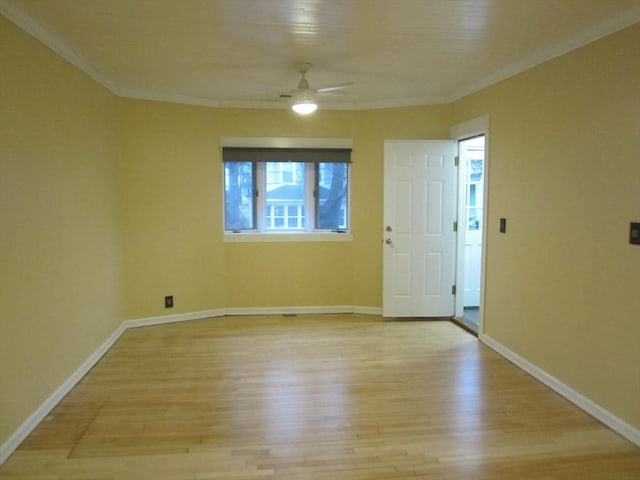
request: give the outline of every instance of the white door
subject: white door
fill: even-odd
[[[417,141],[389,140],[385,142],[384,167],[383,296],[383,316],[388,317],[439,317],[452,316],[454,312],[454,296],[452,291],[455,275],[455,252],[456,240],[453,226],[456,213],[456,177],[455,158],[457,151],[457,141]]]
[[[482,233],[475,230],[471,230],[467,227],[465,238],[464,263],[464,307],[479,307],[480,302],[481,272]]]
[[[460,230],[464,240],[463,262],[464,266],[463,284],[464,292],[463,303],[464,307],[478,307],[480,303],[481,273],[483,230],[484,185],[484,160],[485,142],[484,135],[460,141],[459,147],[461,183],[464,195],[461,199],[462,209],[461,218],[463,223]]]

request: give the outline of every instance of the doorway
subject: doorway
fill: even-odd
[[[452,126],[449,141],[401,140],[386,140],[384,160],[384,221],[382,234],[383,262],[383,317],[450,317],[479,336],[483,330],[484,260],[486,245],[486,230],[484,226],[486,217],[488,168],[487,147],[489,140],[489,116],[486,115]]]
[[[482,293],[482,267],[484,228],[485,190],[485,133],[476,136],[460,139],[458,143],[459,159],[459,184],[458,195],[459,213],[457,271],[458,297],[456,301],[456,316],[459,321],[476,333],[480,331],[480,312]]]

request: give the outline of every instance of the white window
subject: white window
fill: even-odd
[[[349,163],[350,149],[297,149],[223,148],[225,208],[224,213],[225,234],[252,233],[310,233],[325,232],[344,233],[349,231]]]

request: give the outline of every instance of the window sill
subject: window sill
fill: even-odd
[[[224,233],[223,238],[223,242],[228,243],[250,243],[273,242],[347,242],[353,240],[353,235],[349,233],[323,232],[312,232],[308,233]]]

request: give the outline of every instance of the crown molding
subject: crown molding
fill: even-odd
[[[640,4],[630,13],[626,12],[594,26],[578,35],[569,38],[551,48],[537,51],[532,55],[505,68],[483,78],[476,82],[456,91],[448,98],[447,102],[454,102],[464,97],[519,74],[525,71],[591,43],[640,22]]]
[[[116,95],[120,95],[120,90],[117,84],[103,75],[98,71],[88,62],[84,58],[47,31],[38,23],[30,17],[23,14],[7,2],[7,0],[0,0],[0,13],[27,33],[41,42],[60,56],[81,70],[102,86]]]
[[[65,44],[30,17],[25,15],[12,6],[7,0],[0,0],[0,13],[27,33],[38,40],[114,94],[120,97],[133,99],[219,108],[274,109],[290,109],[289,101],[283,100],[220,100],[131,89],[121,87],[115,82],[104,76],[79,54]],[[325,110],[344,110],[348,111],[403,107],[447,103],[448,97],[417,97],[415,98],[389,99],[367,102],[353,102],[336,104],[332,102],[320,100],[319,104]]]
[[[564,41],[550,49],[541,50],[528,57],[449,94],[352,102],[336,104],[330,101],[320,101],[320,106],[325,110],[366,110],[434,105],[450,103],[521,73],[525,71],[613,33],[640,22],[640,4],[630,12],[624,12]],[[78,53],[65,44],[30,17],[22,13],[5,0],[0,0],[0,13],[12,22],[78,68],[115,95],[126,98],[221,108],[282,109],[289,109],[289,102],[278,100],[253,100],[247,101],[203,98],[124,88],[102,74]]]

